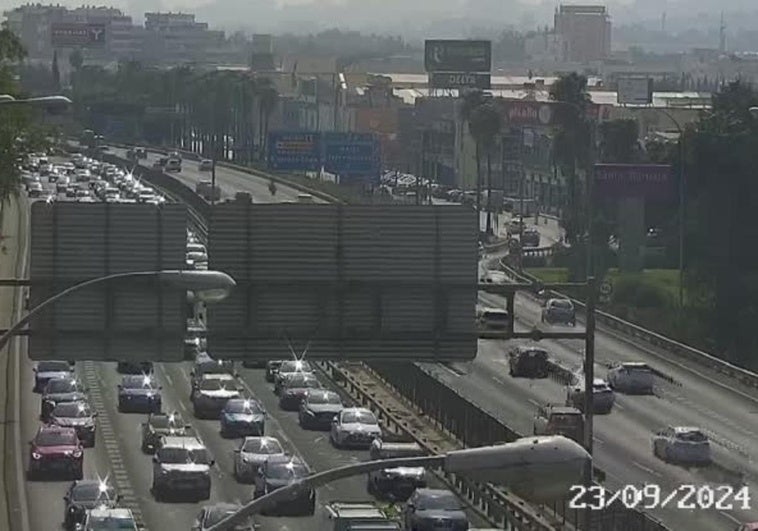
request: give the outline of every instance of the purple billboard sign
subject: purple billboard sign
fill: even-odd
[[[603,199],[616,199],[628,197],[643,197],[648,200],[663,201],[670,199],[674,190],[674,183],[670,165],[642,164],[595,164],[594,169],[593,190],[596,197]]]

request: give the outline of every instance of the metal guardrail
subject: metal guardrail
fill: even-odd
[[[641,340],[653,346],[658,347],[679,357],[693,362],[742,383],[747,386],[758,389],[758,374],[730,363],[705,352],[676,341],[602,311],[596,310],[596,321],[631,338]],[[520,282],[541,282],[538,278],[526,273],[520,273],[508,265],[505,260],[500,259],[500,267],[507,275]],[[564,294],[550,290],[545,295],[570,299],[577,309],[584,313],[585,304]]]

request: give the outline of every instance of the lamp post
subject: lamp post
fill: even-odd
[[[47,299],[32,309],[0,337],[0,352],[13,336],[19,331],[35,316],[47,307],[75,292],[91,286],[117,280],[122,280],[140,278],[156,278],[162,283],[185,289],[194,292],[196,297],[206,302],[212,303],[225,299],[236,284],[232,277],[223,272],[210,270],[163,270],[159,271],[147,271],[118,273],[87,280],[69,287]]]
[[[564,497],[571,487],[579,482],[591,457],[580,445],[562,436],[523,438],[510,443],[493,446],[456,450],[440,455],[380,460],[356,463],[313,474],[250,501],[235,513],[207,529],[207,531],[223,531],[243,523],[266,507],[289,500],[293,495],[345,478],[394,467],[408,467],[443,468],[446,472],[463,475],[475,481],[493,483],[508,486],[509,490],[531,501],[546,502]]]

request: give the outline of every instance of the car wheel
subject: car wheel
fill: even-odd
[[[161,490],[157,486],[153,485],[152,489],[153,496],[156,502],[160,502],[163,501],[163,494]]]
[[[82,480],[83,478],[83,467],[84,466],[80,465],[74,470],[74,472],[73,476],[74,480]]]
[[[315,504],[316,506],[315,493],[312,498],[310,500],[307,507],[305,514],[309,516],[313,516],[315,513]]]
[[[141,445],[141,451],[146,454],[150,454],[150,450],[148,446],[144,441]]]
[[[211,496],[211,488],[209,487],[200,492],[199,502],[200,501],[202,501],[209,500]]]

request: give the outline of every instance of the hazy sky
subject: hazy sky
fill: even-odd
[[[454,33],[458,27],[500,27],[533,28],[537,26],[552,25],[552,12],[561,1],[555,0],[113,0],[100,2],[81,0],[54,0],[54,2],[71,7],[87,4],[106,4],[121,8],[140,22],[145,11],[189,11],[197,14],[199,20],[224,29],[246,29],[250,31],[278,31],[292,29],[307,32],[332,27],[349,27],[362,30],[400,34],[423,31],[425,25],[447,28]],[[758,14],[758,0],[606,0],[615,25],[659,20],[664,10],[673,29],[679,20],[686,27],[695,26],[710,27],[721,10],[725,10],[729,27],[736,28],[754,17],[745,17],[745,13]],[[20,5],[16,0],[0,0],[3,10]],[[590,0],[574,1],[564,3],[603,3]]]

